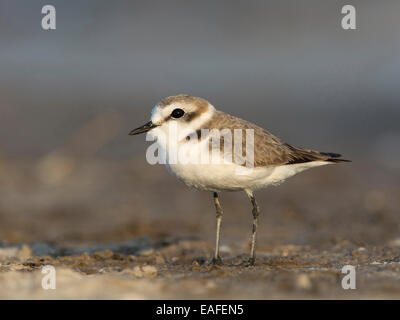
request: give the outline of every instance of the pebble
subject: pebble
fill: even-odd
[[[146,266],[137,266],[132,269],[128,269],[124,270],[124,273],[132,276],[139,277],[153,277],[157,276],[158,272],[156,267],[148,265],[144,265]]]
[[[93,257],[96,259],[107,259],[113,257],[114,253],[113,251],[109,250],[106,250],[102,251],[98,251],[94,252]]]
[[[306,290],[311,288],[312,286],[311,280],[310,280],[309,276],[305,274],[302,274],[298,276],[296,280],[296,286],[301,289],[305,289]]]

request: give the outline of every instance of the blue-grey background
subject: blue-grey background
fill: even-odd
[[[120,119],[117,132],[96,153],[97,157],[121,158],[142,156],[145,145],[142,139],[128,137],[127,132],[148,119],[152,106],[164,96],[185,93],[204,97],[223,110],[255,122],[291,143],[312,148],[344,153],[357,161],[374,160],[380,164],[398,168],[400,128],[400,94],[399,88],[400,56],[400,23],[398,17],[400,6],[399,1],[351,1],[357,11],[357,30],[344,31],[341,27],[341,9],[346,1],[200,1],[51,1],[57,11],[57,28],[54,32],[41,30],[41,7],[49,1],[14,1],[0,0],[0,154],[22,157],[38,157],[66,142],[73,133],[91,119],[104,112],[115,112]]]

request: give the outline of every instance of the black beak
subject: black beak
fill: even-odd
[[[135,135],[147,132],[156,127],[158,126],[154,124],[150,121],[148,122],[142,126],[133,130],[128,134],[131,135]]]

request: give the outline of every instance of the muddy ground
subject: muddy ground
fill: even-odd
[[[114,299],[236,298],[253,299],[306,298],[400,298],[400,251],[399,172],[366,164],[349,164],[314,169],[300,174],[280,186],[256,193],[261,210],[256,266],[248,267],[245,263],[248,257],[251,226],[251,206],[243,193],[222,193],[221,200],[224,210],[221,250],[224,265],[211,267],[208,263],[214,246],[215,216],[211,194],[188,189],[168,175],[164,167],[148,165],[144,159],[121,161],[78,160],[58,155],[53,155],[36,161],[16,161],[0,158],[0,299],[40,299],[44,298],[91,299],[109,298]],[[343,265],[353,265],[356,271],[356,290],[344,290],[341,285]],[[41,284],[44,276],[40,269],[45,265],[53,265],[56,271],[56,290],[44,290]]]

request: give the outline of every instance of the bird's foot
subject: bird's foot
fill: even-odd
[[[250,257],[247,261],[244,262],[244,266],[249,267],[255,266],[255,259],[254,257]]]
[[[211,261],[210,260],[209,265],[214,266],[218,265],[222,265],[222,260],[218,255],[217,259],[216,257],[213,257]]]

